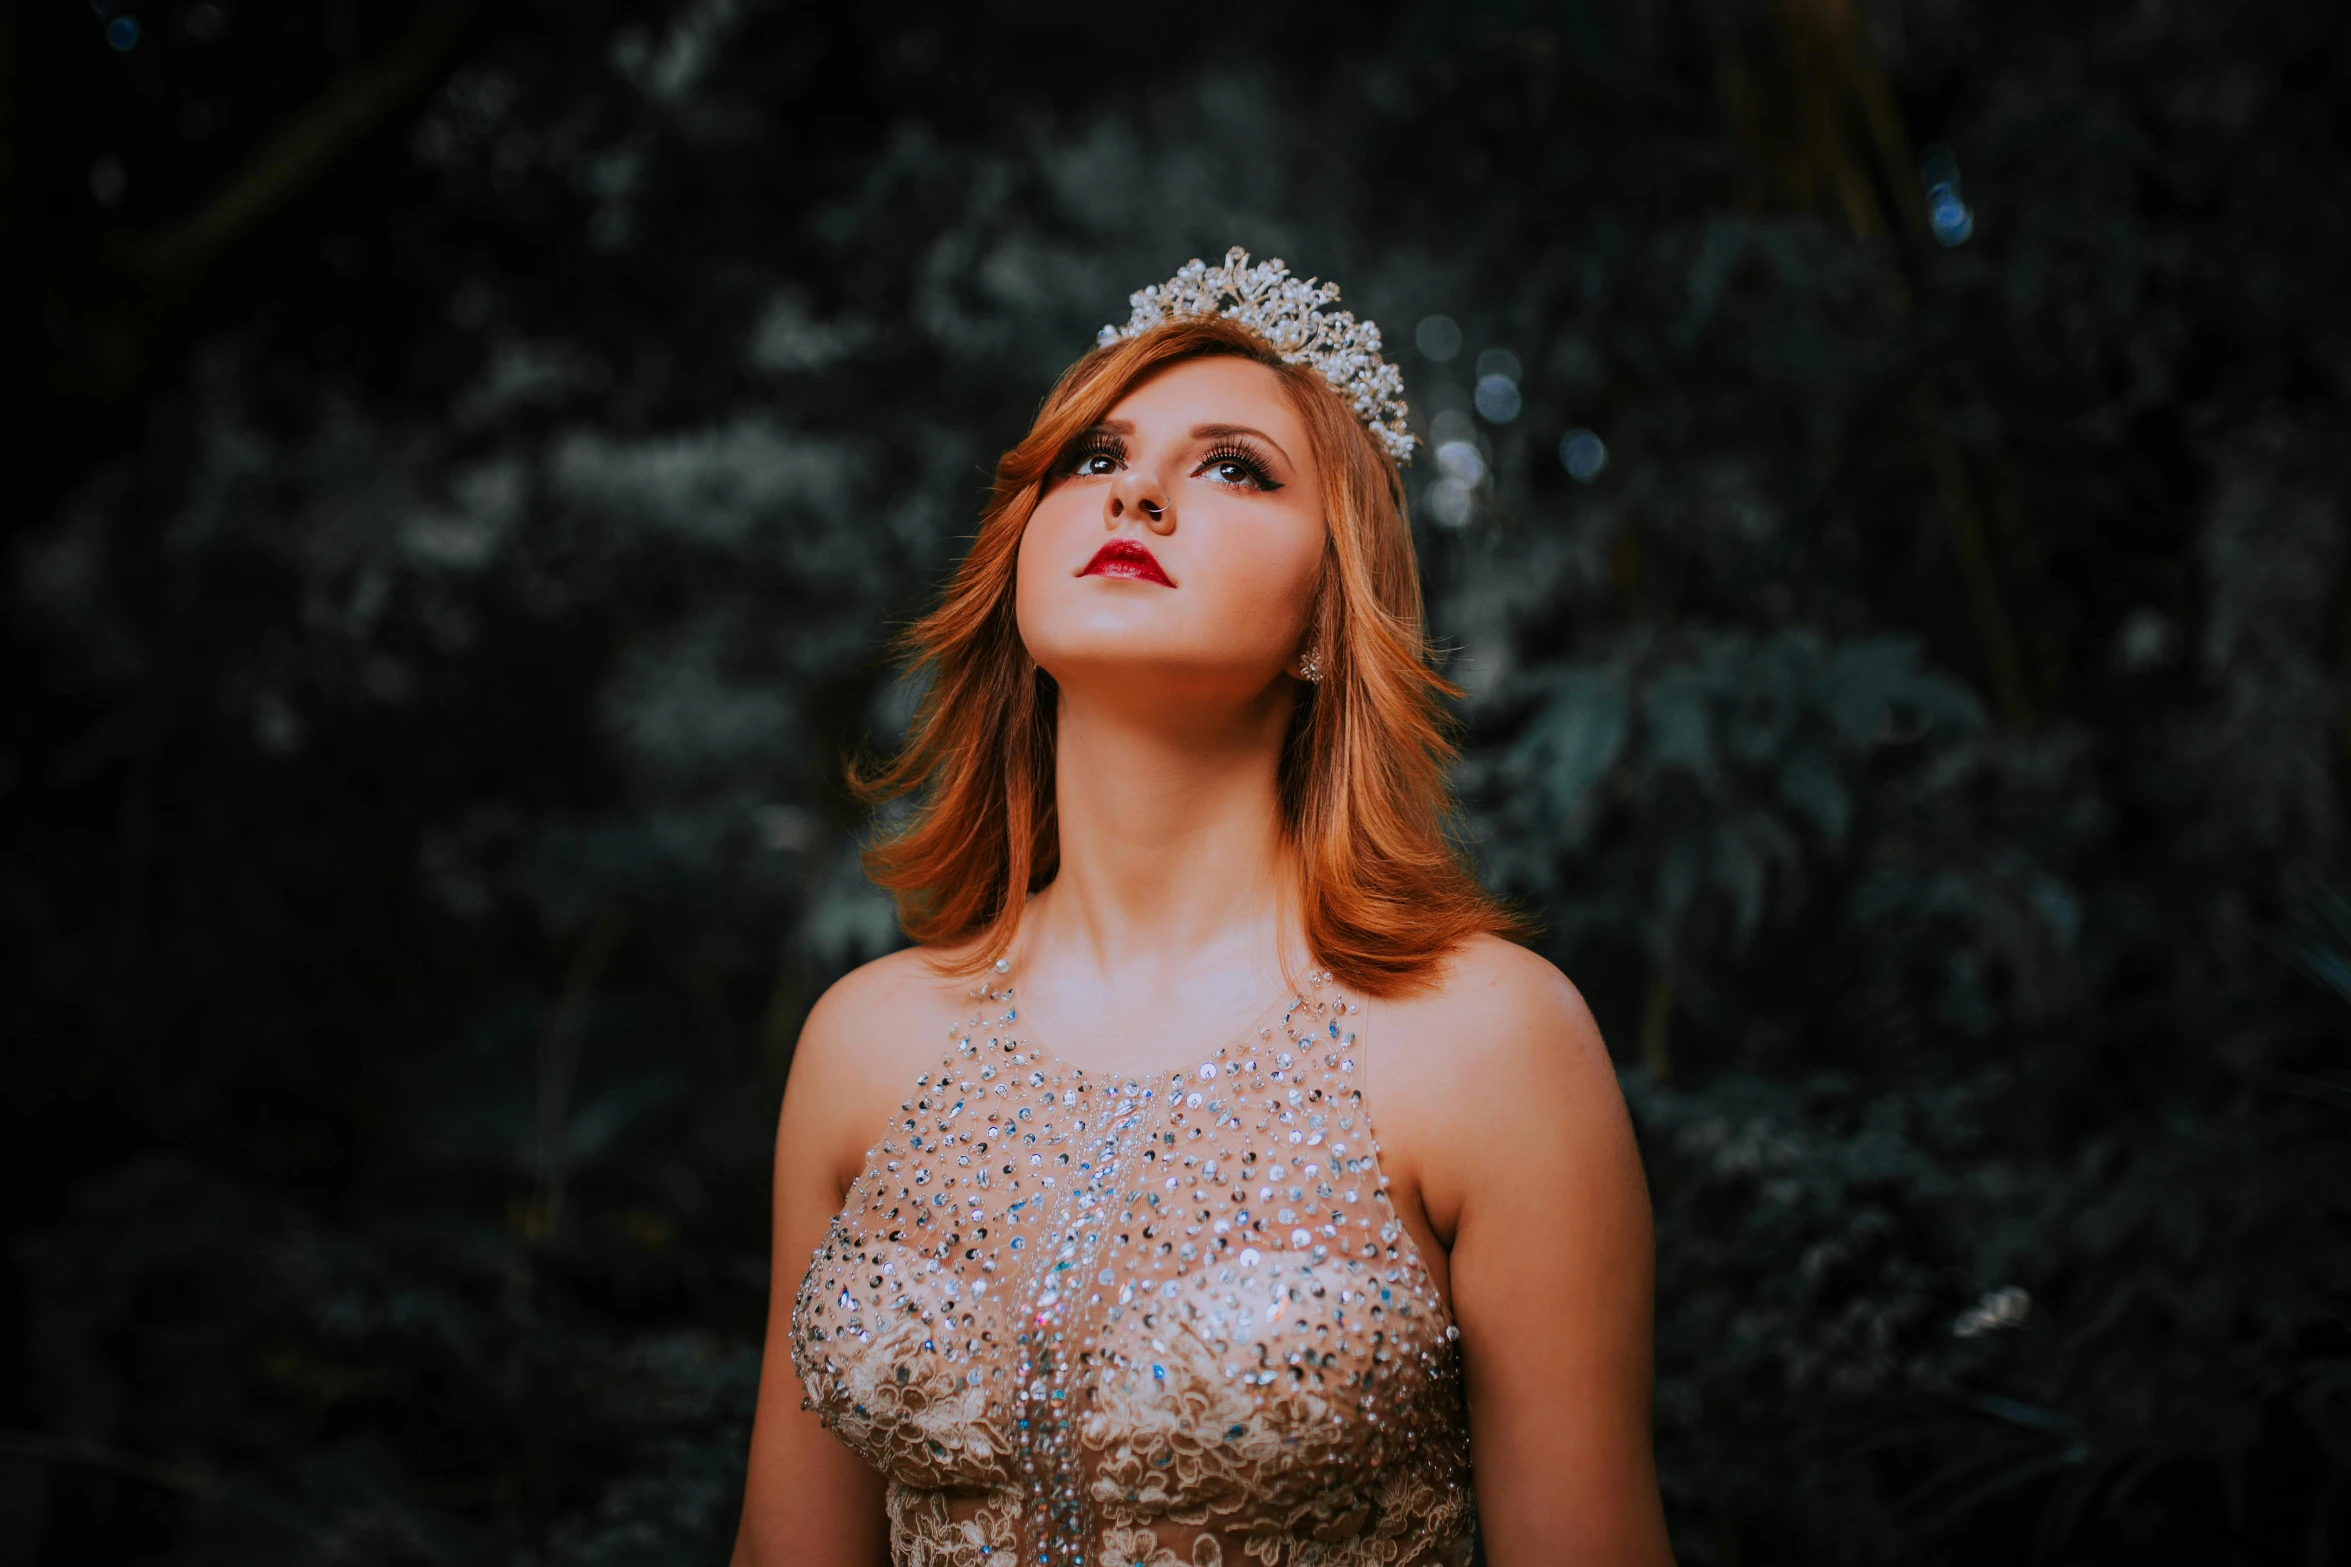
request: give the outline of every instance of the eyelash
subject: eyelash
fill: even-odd
[[[1221,464],[1230,464],[1243,470],[1251,487],[1268,493],[1281,487],[1272,479],[1262,458],[1250,448],[1228,442],[1209,451],[1196,473],[1204,472]]]
[[[1058,467],[1062,475],[1074,475],[1093,456],[1107,456],[1123,465],[1127,455],[1125,444],[1114,437],[1098,435],[1086,440],[1066,453]]]
[[[1249,447],[1229,442],[1212,448],[1195,471],[1195,477],[1223,463],[1242,469],[1248,487],[1264,492],[1271,492],[1283,487],[1273,480],[1262,457]],[[1126,443],[1114,437],[1097,435],[1067,452],[1058,468],[1063,476],[1075,475],[1094,457],[1107,457],[1123,466],[1127,456]]]

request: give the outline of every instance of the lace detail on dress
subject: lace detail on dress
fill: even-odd
[[[1096,1077],[1019,1037],[1010,983],[974,991],[985,1011],[962,1027],[874,1149],[806,1273],[793,1310],[791,1349],[811,1409],[887,1478],[891,1556],[897,1567],[1418,1567],[1467,1563],[1475,1527],[1456,1331],[1388,1197],[1364,1100],[1352,1026],[1359,1010],[1320,975],[1279,1017],[1197,1062],[1147,1075]]]

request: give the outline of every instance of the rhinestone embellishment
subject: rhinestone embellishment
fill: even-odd
[[[1474,1520],[1458,1344],[1441,1297],[1388,1200],[1358,1070],[1357,1007],[1320,975],[1227,1045],[1144,1072],[1094,1072],[1051,1053],[1020,1033],[1009,966],[999,966],[882,1137],[811,1262],[792,1311],[791,1349],[811,1410],[885,1476],[895,1560],[1039,1567],[1249,1559],[1310,1560],[1332,1567],[1466,1562]]]

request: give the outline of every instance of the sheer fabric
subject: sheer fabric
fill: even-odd
[[[1388,1196],[1365,1103],[1353,1028],[1360,1012],[1323,976],[1223,1049],[1145,1076],[1095,1076],[1022,1038],[1004,963],[934,1070],[926,1072],[866,1164],[807,1272],[793,1308],[791,1347],[810,1409],[885,1477],[895,1567],[1357,1567],[1468,1563],[1475,1523],[1456,1330]]]

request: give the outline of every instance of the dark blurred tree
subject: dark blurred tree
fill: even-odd
[[[8,444],[0,450],[0,514],[20,516],[43,508],[75,470],[116,445],[158,366],[241,260],[373,142],[397,132],[458,59],[480,9],[468,0],[435,0],[404,16],[380,3],[340,0],[318,17],[240,19],[264,36],[250,47],[222,49],[229,15],[220,5],[179,6],[174,27],[160,29],[145,8],[99,0],[85,17],[76,8],[12,5],[0,14],[0,299],[0,335],[11,370],[0,417]],[[289,107],[287,86],[317,94]],[[124,153],[137,149],[137,187]],[[348,60],[330,78],[318,66]]]
[[[841,752],[889,739],[907,706],[883,647],[952,561],[995,454],[1127,290],[1236,241],[1338,279],[1393,337],[1430,445],[1412,480],[1434,614],[1469,693],[1463,819],[1495,881],[1530,903],[1623,1056],[1660,1214],[1660,1450],[1682,1560],[2331,1559],[2347,1525],[2351,908],[2344,894],[2346,301],[2346,23],[2322,9],[1852,3],[1258,7],[1247,30],[1055,3],[828,13],[752,0],[495,10],[341,0],[300,14],[229,4],[15,8],[0,33],[10,390],[9,656],[25,677],[0,758],[7,1038],[0,1540],[32,1562],[711,1560],[730,1531],[764,1309],[765,1142],[799,1016],[832,974],[898,939],[857,869]]]

